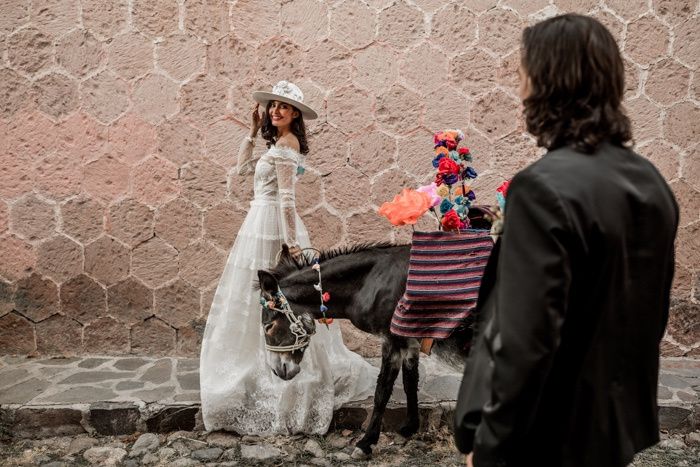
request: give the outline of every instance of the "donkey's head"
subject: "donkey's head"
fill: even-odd
[[[292,256],[286,245],[282,246],[279,263],[270,271],[258,270],[258,277],[261,296],[262,314],[261,323],[264,330],[268,364],[278,376],[284,379],[292,379],[300,370],[299,365],[315,328],[314,319],[347,319],[362,330],[379,334],[384,331],[391,319],[395,306],[405,287],[409,245],[400,246],[381,244],[365,244],[319,252],[317,256]]]
[[[292,309],[280,287],[277,279],[272,273],[259,269],[258,274],[262,306],[261,323],[263,328],[267,352],[267,363],[275,374],[283,380],[290,380],[299,373],[301,361],[315,331],[315,323],[311,314],[304,312],[296,312]]]

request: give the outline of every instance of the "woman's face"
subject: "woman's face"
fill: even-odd
[[[286,103],[277,101],[272,101],[269,108],[268,112],[272,125],[278,128],[286,128],[290,126],[292,122],[300,113],[292,106]]]

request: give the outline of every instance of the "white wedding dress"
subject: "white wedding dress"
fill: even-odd
[[[231,251],[214,297],[203,338],[200,363],[201,397],[204,426],[208,430],[231,430],[241,434],[267,435],[274,434],[323,434],[328,430],[334,410],[350,400],[362,400],[372,395],[378,371],[359,356],[345,348],[337,322],[327,327],[319,324],[301,363],[301,371],[291,380],[285,381],[274,375],[266,363],[266,353],[260,315],[259,292],[252,288],[259,269],[271,269],[283,242],[309,247],[308,234],[294,207],[294,184],[297,168],[301,163],[301,155],[292,149],[272,146],[255,164],[254,198]],[[244,140],[239,157],[239,173],[246,173],[252,166],[252,144]]]

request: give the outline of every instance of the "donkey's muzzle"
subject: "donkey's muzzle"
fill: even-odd
[[[291,354],[292,353],[278,353],[268,353],[268,357],[267,362],[274,374],[281,379],[287,381],[293,379],[301,370],[299,363],[295,362]]]

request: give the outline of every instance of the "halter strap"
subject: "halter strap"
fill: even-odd
[[[275,346],[264,343],[267,350],[275,352],[288,352],[298,350],[307,347],[310,342],[310,338],[313,333],[309,334],[298,316],[294,314],[286,298],[279,288],[277,294],[281,300],[282,308],[268,307],[268,309],[282,313],[290,323],[290,330],[295,337],[295,341],[294,344],[283,346]]]
[[[290,324],[290,331],[294,334],[295,338],[294,344],[283,346],[275,346],[265,343],[266,350],[276,352],[288,352],[298,350],[309,346],[311,336],[315,333],[309,334],[298,316],[294,314],[288,301],[279,287],[276,295],[280,298],[281,308],[272,307],[268,306],[266,301],[261,297],[261,304],[268,309],[284,314]],[[318,283],[313,286],[319,292],[321,300],[320,310],[325,320],[325,313],[328,309],[323,303],[323,293],[320,268],[317,258],[314,262],[313,268],[318,272]],[[314,248],[303,248],[302,252],[310,250],[314,251],[320,255],[320,251]],[[281,251],[277,254],[277,262],[279,262]],[[327,321],[326,326],[328,327]]]

